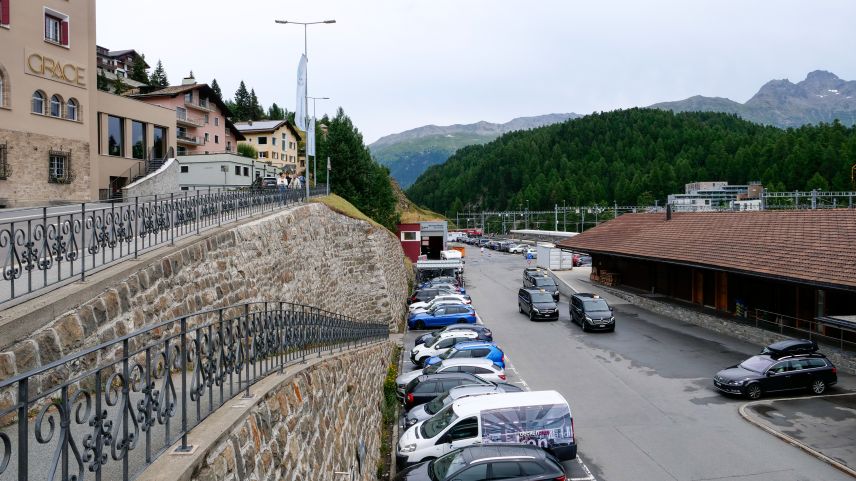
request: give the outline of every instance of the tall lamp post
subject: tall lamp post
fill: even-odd
[[[313,100],[313,113],[312,118],[316,120],[316,101],[320,99],[321,100],[329,100],[329,97],[317,97],[307,96],[307,98]],[[315,174],[313,178],[313,187],[317,187],[317,153],[313,157],[313,170]],[[307,166],[308,164],[308,157],[307,159]]]
[[[308,26],[318,24],[332,24],[336,23],[336,20],[332,19],[331,20],[327,20],[311,22],[298,22],[286,20],[275,20],[275,23],[280,24],[287,24],[302,25],[304,28],[304,55],[307,59],[306,80],[306,94],[304,100],[304,111],[307,116],[308,117],[308,62]],[[308,200],[309,195],[309,164],[308,155],[306,155],[306,163],[305,174],[306,172],[305,193]],[[308,118],[304,119],[307,127],[308,130]],[[315,174],[317,178],[317,170]]]

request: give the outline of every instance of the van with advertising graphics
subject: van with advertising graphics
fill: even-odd
[[[574,435],[572,414],[567,402],[562,395],[555,391],[534,391],[470,397],[457,400],[443,408],[430,418],[416,423],[403,433],[397,447],[396,462],[401,467],[436,458],[456,449],[469,446],[502,443],[527,444],[541,447],[563,461],[576,458],[577,448]]]

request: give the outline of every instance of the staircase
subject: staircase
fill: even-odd
[[[124,200],[121,189],[125,186],[137,181],[155,172],[163,166],[169,158],[175,157],[174,151],[171,146],[163,158],[155,158],[151,153],[146,160],[141,160],[122,175],[117,177],[110,184],[107,189],[99,189],[99,196],[101,201],[120,202]]]

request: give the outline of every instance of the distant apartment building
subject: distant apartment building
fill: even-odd
[[[177,155],[185,155],[236,152],[238,141],[244,140],[244,137],[227,118],[228,108],[207,84],[196,83],[195,79],[188,77],[179,85],[128,95],[133,99],[173,110],[176,124],[174,139],[177,149]]]
[[[728,209],[739,210],[759,210],[761,206],[760,198],[763,192],[763,186],[758,182],[745,185],[731,185],[727,182],[721,181],[712,181],[708,182],[697,182],[685,184],[685,193],[668,195],[668,202],[672,207],[672,211],[708,211]]]
[[[270,120],[266,121],[251,121],[234,124],[246,139],[240,142],[253,146],[257,152],[259,162],[263,162],[288,172],[296,172],[298,168],[298,143],[301,138],[299,131],[287,120]]]
[[[146,85],[146,83],[142,83],[129,78],[134,62],[139,58],[145,62],[141,55],[132,49],[112,51],[102,46],[96,46],[96,50],[97,74],[105,76],[108,80],[113,81],[118,77],[129,87],[134,88],[138,88]],[[146,63],[146,68],[151,67]]]

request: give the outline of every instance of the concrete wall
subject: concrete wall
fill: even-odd
[[[158,195],[168,195],[172,193],[177,195],[180,193],[179,182],[179,175],[180,165],[174,158],[169,160],[164,164],[158,170],[122,189],[126,199],[131,199],[135,197],[142,197]]]
[[[382,387],[393,344],[385,343],[341,355],[313,366],[284,381],[263,395],[245,418],[205,448],[205,459],[194,470],[192,481],[251,480],[326,480],[349,479],[364,481],[375,481],[380,452],[380,440]],[[356,459],[360,440],[363,444],[365,456],[360,464]],[[334,472],[353,472],[353,477],[335,477]],[[149,472],[141,478],[148,480]]]
[[[22,373],[55,360],[152,324],[202,310],[250,301],[285,301],[310,305],[362,319],[384,320],[394,329],[405,316],[408,281],[401,248],[394,234],[368,223],[334,213],[322,204],[311,203],[299,206],[235,226],[183,240],[174,248],[155,251],[149,260],[125,262],[95,274],[84,284],[70,284],[45,295],[0,312],[0,379]],[[13,392],[0,393],[0,409],[14,402]],[[39,391],[39,379],[33,379],[31,386]]]

